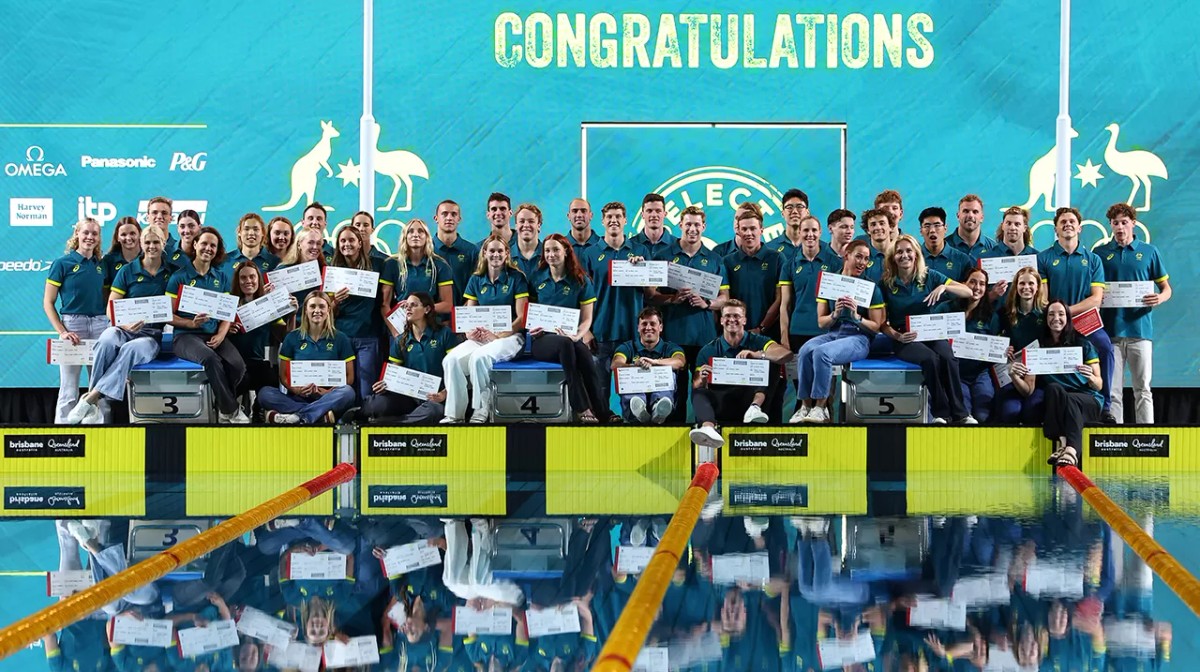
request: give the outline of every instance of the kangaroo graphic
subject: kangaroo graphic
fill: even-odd
[[[315,201],[315,190],[320,169],[324,168],[330,178],[334,174],[328,162],[332,152],[331,139],[341,136],[330,121],[321,121],[322,133],[321,140],[307,153],[295,162],[291,171],[291,198],[286,204],[262,207],[263,211],[272,212],[289,210],[301,202],[302,197],[306,197],[305,204]],[[333,210],[333,207],[326,206],[327,210]]]
[[[1044,207],[1047,212],[1055,212],[1053,196],[1056,174],[1055,157],[1056,145],[1045,154],[1036,160],[1029,171],[1029,199],[1021,207],[1028,210],[1040,199],[1044,199]],[[1077,138],[1078,134],[1074,129],[1070,129],[1070,138]]]
[[[382,152],[378,146],[381,128],[376,122],[373,126],[375,146],[374,157],[374,172],[393,179],[394,187],[387,205],[377,208],[377,211],[410,211],[412,206],[413,177],[429,178],[427,167],[421,158],[412,152],[401,150]],[[406,202],[400,207],[394,207],[401,185],[406,189]]]

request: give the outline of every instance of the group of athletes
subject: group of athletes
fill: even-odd
[[[762,205],[747,201],[734,210],[731,239],[713,246],[705,209],[693,205],[669,214],[664,197],[650,192],[640,203],[641,232],[627,236],[628,210],[620,201],[604,204],[597,234],[589,202],[574,198],[567,209],[568,231],[542,236],[543,210],[495,192],[487,200],[488,237],[476,244],[459,235],[463,209],[451,199],[437,204],[432,227],[420,218],[404,223],[397,241],[379,241],[371,212],[358,212],[347,225],[329,232],[326,207],[312,202],[299,222],[247,213],[238,221],[233,245],[191,209],[173,213],[170,198],[150,199],[146,226],[127,216],[114,226],[106,252],[98,222],[87,218],[75,224],[64,255],[52,264],[44,293],[44,313],[63,340],[96,339],[87,393],[79,395],[81,366],[62,366],[56,422],[103,423],[109,400],[123,400],[129,370],[159,356],[165,324],[112,324],[112,300],[163,295],[176,299],[170,323],[174,354],[204,367],[221,422],[248,423],[256,407],[271,424],[334,422],[351,410],[360,421],[420,423],[488,422],[492,414],[492,365],[523,356],[560,364],[565,372],[570,408],[580,423],[685,421],[690,397],[696,444],[719,447],[721,423],[829,423],[832,367],[887,353],[921,367],[934,423],[1041,423],[1054,446],[1052,462],[1075,464],[1084,423],[1122,421],[1123,370],[1130,367],[1138,423],[1152,423],[1152,310],[1172,296],[1159,250],[1136,237],[1136,212],[1123,202],[1108,208],[1109,239],[1091,250],[1079,240],[1085,219],[1076,208],[1059,208],[1054,216],[1055,243],[1045,250],[1033,249],[1028,210],[1007,208],[993,238],[983,233],[983,200],[972,193],[960,199],[952,232],[944,209],[929,206],[916,219],[917,236],[904,232],[901,194],[884,190],[860,217],[845,209],[833,210],[822,226],[803,191],[791,188],[782,199],[784,233],[765,242]],[[237,295],[242,305],[274,291],[271,272],[307,263],[378,273],[376,296],[312,287],[291,294],[292,314],[258,328],[177,310],[183,286]],[[908,328],[909,317],[939,312],[964,312],[967,332],[1010,338],[1006,365],[956,358],[949,340],[925,340]],[[665,261],[719,277],[719,288],[613,286],[612,262]],[[675,389],[618,395],[620,413],[610,407],[615,373],[623,367],[669,367],[675,371]],[[772,373],[762,386],[712,383],[713,358],[768,359]],[[1032,347],[1081,347],[1082,363],[1069,373],[1033,375],[1019,354]],[[441,388],[421,399],[392,392],[380,378],[387,362],[441,378]],[[291,385],[291,361],[330,360],[345,362],[345,386]],[[512,323],[501,331],[478,326],[455,334],[452,315],[456,306],[509,306]],[[821,273],[848,275],[875,283],[870,302],[817,297]],[[525,329],[530,304],[577,309],[578,329]],[[1106,282],[1153,282],[1137,307],[1101,308]],[[980,260],[1004,256],[1034,258],[1011,277],[989,277]],[[1082,336],[1072,322],[1096,308],[1104,326]],[[783,401],[788,385],[796,391],[795,411],[785,416]]]

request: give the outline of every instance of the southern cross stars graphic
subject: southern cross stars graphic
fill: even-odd
[[[337,178],[341,179],[344,186],[353,185],[358,186],[361,174],[360,166],[356,165],[351,157],[346,164],[338,164],[338,171]]]
[[[1105,177],[1100,171],[1101,165],[1094,165],[1089,157],[1085,164],[1076,164],[1078,171],[1074,178],[1080,180],[1081,184],[1081,188],[1089,186],[1096,187],[1099,180]]]

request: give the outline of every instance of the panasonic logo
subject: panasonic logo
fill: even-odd
[[[156,159],[145,155],[139,157],[121,158],[99,157],[93,157],[86,154],[81,157],[81,167],[88,168],[128,169],[132,168],[139,169],[155,168],[157,164]]]

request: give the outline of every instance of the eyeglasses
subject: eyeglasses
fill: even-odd
[[[926,222],[921,224],[920,228],[924,229],[937,228],[943,228],[947,225],[944,223],[935,221],[933,222]]]
[[[790,204],[782,206],[785,212],[802,212],[807,209],[807,204]]]

